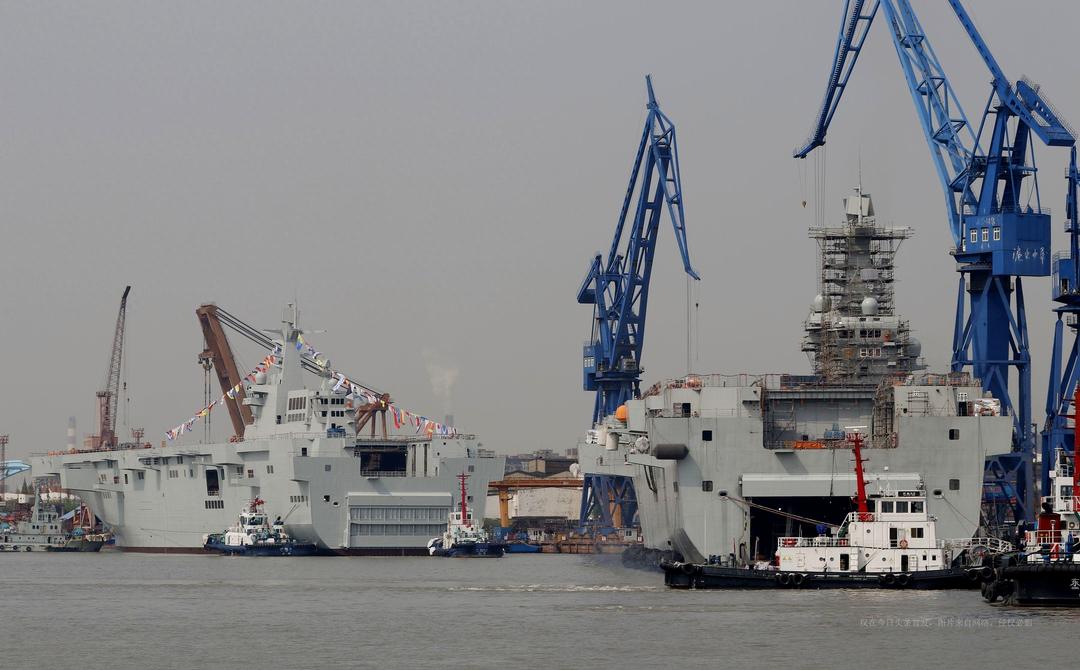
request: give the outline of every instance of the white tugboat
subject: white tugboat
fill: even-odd
[[[469,476],[462,472],[458,477],[460,484],[460,506],[449,515],[447,529],[440,537],[432,538],[428,543],[429,554],[433,556],[450,557],[502,557],[507,549],[505,544],[491,541],[486,531],[474,521],[472,512],[468,509],[466,482]]]
[[[989,603],[1001,599],[1010,604],[1065,605],[1080,606],[1080,495],[1080,483],[1074,458],[1059,448],[1055,455],[1054,466],[1050,473],[1050,495],[1044,497],[1036,529],[1025,532],[1022,546],[1018,552],[999,557],[994,566],[993,577],[983,585],[982,594]]]
[[[279,517],[272,525],[263,508],[264,500],[254,498],[240,513],[238,523],[223,533],[208,535],[204,544],[206,550],[224,554],[255,556],[283,556],[310,555],[315,553],[316,547],[312,544],[299,544],[287,534]]]
[[[857,493],[856,508],[833,533],[823,533],[816,537],[779,537],[774,563],[751,566],[724,565],[717,559],[704,564],[669,562],[662,563],[667,586],[678,588],[891,588],[935,589],[972,587],[990,573],[988,569],[966,558],[1010,550],[1012,545],[993,538],[980,538],[961,540],[938,540],[935,517],[928,514],[926,492],[921,488],[867,496],[861,457],[862,437],[856,430],[849,437],[854,450]]]

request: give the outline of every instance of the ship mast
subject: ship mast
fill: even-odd
[[[467,511],[467,497],[466,480],[468,479],[468,475],[463,472],[457,476],[460,482],[460,502],[462,523],[467,526],[471,526],[471,524],[468,520]]]
[[[856,498],[855,500],[860,521],[867,521],[871,520],[868,505],[864,477],[863,464],[864,460],[861,455],[862,441],[862,436],[858,429],[863,427],[853,427],[848,429],[850,430],[849,438],[852,443],[854,451],[854,456],[856,480]]]

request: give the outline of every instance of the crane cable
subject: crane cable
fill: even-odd
[[[745,505],[750,508],[757,509],[783,517],[806,523],[811,523],[817,525],[823,525],[832,528],[839,528],[836,524],[788,513],[749,501],[729,494],[721,497],[733,500],[737,503]]]

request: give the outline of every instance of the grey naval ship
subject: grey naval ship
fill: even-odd
[[[427,555],[427,540],[445,531],[450,510],[458,508],[458,475],[467,472],[469,504],[482,516],[489,481],[502,477],[505,459],[481,449],[474,435],[403,434],[360,435],[350,417],[353,400],[322,365],[316,365],[297,343],[303,341],[294,306],[289,307],[277,332],[251,329],[249,335],[276,354],[271,365],[244,380],[239,409],[248,408],[250,421],[232,441],[202,445],[183,438],[159,446],[38,455],[31,460],[35,476],[58,475],[64,488],[81,497],[115,534],[118,549],[152,552],[202,552],[206,536],[228,526],[252,499],[263,499],[268,517],[279,518],[298,543],[314,543],[322,554]],[[215,360],[220,373],[227,361]]]
[[[925,370],[918,341],[894,309],[894,260],[901,242],[912,234],[911,229],[878,225],[870,196],[858,190],[844,200],[845,218],[841,225],[810,229],[819,251],[818,292],[806,321],[802,348],[811,359],[812,375],[692,375],[659,383],[626,405],[625,422],[611,415],[593,429],[578,448],[583,471],[633,477],[645,547],[629,559],[652,564],[664,558],[693,562],[720,560],[740,565],[770,559],[778,537],[813,534],[817,523],[838,524],[850,511],[856,487],[846,429],[858,426],[867,437],[864,453],[873,476],[870,493],[920,489],[927,491],[927,505],[942,537],[969,538],[979,531],[985,458],[1011,451],[1012,422],[996,400],[984,395],[979,381],[964,373],[930,374]]]

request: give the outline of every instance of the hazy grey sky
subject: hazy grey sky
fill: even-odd
[[[832,54],[841,3],[817,2],[712,3],[657,3],[365,2],[3,3],[0,8],[0,299],[3,311],[0,431],[11,433],[13,455],[63,447],[67,416],[77,415],[80,436],[92,429],[121,289],[132,283],[128,323],[130,420],[154,440],[202,406],[201,336],[192,310],[212,300],[260,327],[276,325],[284,302],[298,296],[306,326],[328,330],[310,339],[342,369],[392,394],[403,407],[435,417],[446,409],[431,387],[430,364],[458,371],[451,404],[459,425],[499,452],[571,447],[589,422],[593,398],[581,390],[580,355],[592,313],[574,299],[592,252],[608,247],[644,116],[644,74],[653,73],[660,103],[679,129],[690,252],[701,276],[698,372],[806,372],[809,366],[799,348],[802,321],[814,293],[815,247],[806,237],[813,166],[789,158],[815,115]],[[943,370],[948,360],[956,283],[940,189],[883,21],[877,22],[828,139],[828,219],[840,219],[840,200],[856,182],[858,156],[880,219],[917,230],[899,254],[898,308],[911,320],[931,366]],[[1063,2],[970,1],[970,10],[1009,77],[1035,77],[1068,118],[1080,120],[1080,66],[1074,54],[1080,4]],[[646,383],[685,373],[685,283],[668,223],[659,240],[645,355]],[[989,92],[988,75],[945,3],[915,0],[925,27],[972,117],[980,112]],[[1042,412],[1052,322],[1047,279],[1026,282],[1035,365],[1036,417]],[[1054,209],[1055,246],[1062,249],[1063,172],[1068,152],[1037,147],[1043,202]],[[228,418],[216,412],[221,437]]]

